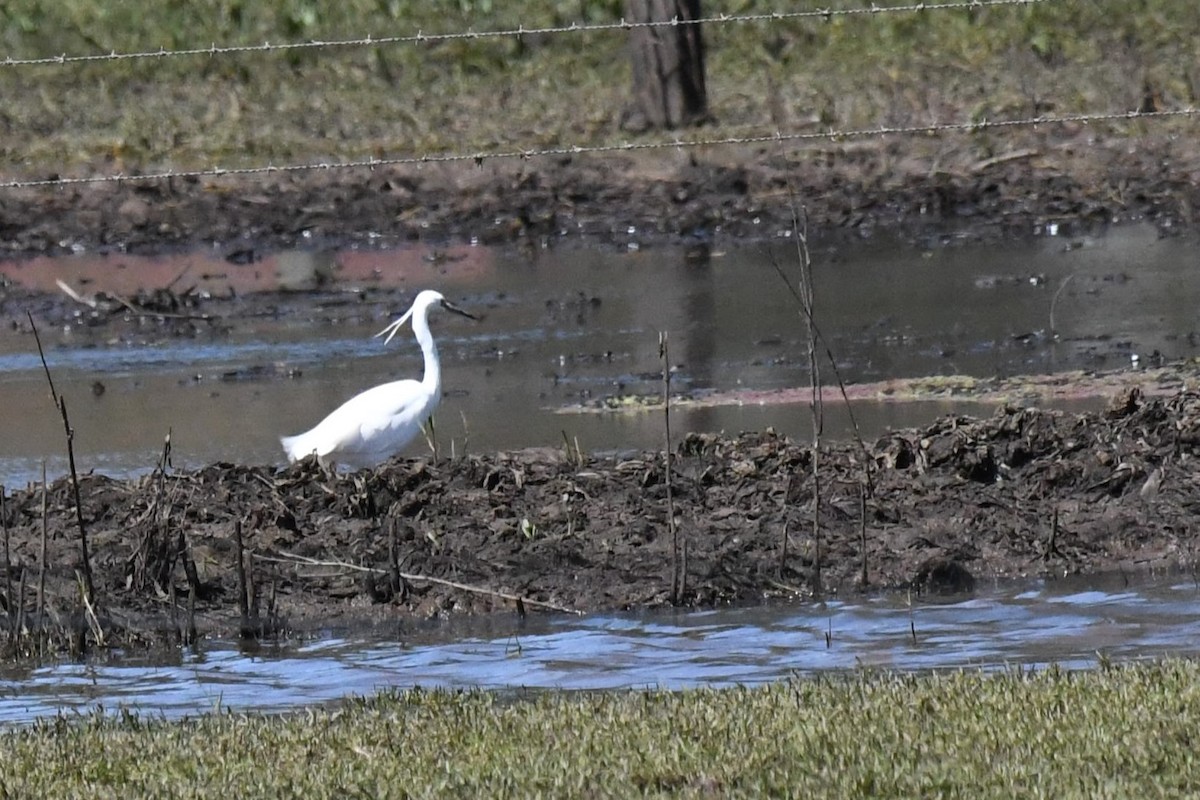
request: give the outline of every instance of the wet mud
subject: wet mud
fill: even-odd
[[[980,580],[1118,569],[1133,572],[1194,564],[1197,546],[1194,523],[1200,498],[1192,464],[1200,450],[1200,393],[1147,398],[1133,388],[1103,412],[1081,416],[1007,406],[988,419],[946,417],[923,429],[894,432],[874,442],[823,443],[819,449],[766,432],[732,438],[692,434],[679,441],[668,473],[662,452],[623,458],[594,458],[574,450],[532,450],[445,460],[395,460],[374,471],[330,475],[310,459],[284,469],[218,464],[190,473],[166,469],[133,481],[80,475],[78,515],[70,478],[10,493],[3,517],[8,566],[2,589],[8,625],[34,626],[39,605],[64,634],[75,626],[78,647],[97,642],[170,641],[207,633],[287,634],[332,624],[359,624],[495,611],[528,613],[715,606],[903,588],[922,593],[970,592]],[[87,571],[95,588],[89,605],[81,602]],[[88,570],[81,559],[81,528],[88,538]]]
[[[791,229],[799,209],[812,235],[861,237],[885,230],[921,241],[951,236],[979,240],[1031,235],[1053,224],[1062,236],[1129,220],[1151,221],[1168,233],[1194,222],[1200,189],[1190,177],[1200,165],[1200,154],[1174,136],[1108,136],[1088,125],[1060,125],[1046,131],[1012,131],[1002,141],[954,136],[907,141],[883,139],[784,149],[772,146],[714,148],[703,151],[488,161],[479,166],[459,164],[293,173],[263,178],[231,175],[207,179],[91,184],[0,192],[0,242],[13,256],[87,252],[160,253],[212,246],[235,264],[251,263],[265,252],[297,248],[390,247],[409,242],[523,243],[537,247],[554,240],[573,239],[592,245],[627,247],[666,242],[696,244],[774,236]]]

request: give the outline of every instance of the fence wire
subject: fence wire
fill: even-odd
[[[1137,111],[1092,113],[999,120],[986,120],[906,126],[788,133],[782,132],[752,136],[662,140],[614,144],[577,145],[525,150],[465,153],[437,153],[391,158],[373,158],[346,161],[297,164],[171,171],[131,175],[122,173],[103,175],[0,182],[0,189],[59,187],[87,184],[141,182],[297,173],[334,170],[372,169],[380,167],[474,162],[478,167],[491,160],[530,160],[538,158],[576,155],[777,143],[801,143],[821,140],[835,142],[852,139],[924,135],[940,133],[967,133],[1075,123],[1085,124],[1118,121],[1148,120],[1196,116],[1200,109],[1188,107],[1180,109],[1146,112]]]
[[[953,0],[946,2],[924,2],[890,6],[873,4],[858,8],[826,8],[801,11],[748,14],[722,14],[689,20],[676,18],[665,21],[628,21],[622,18],[619,22],[525,28],[520,25],[516,28],[485,31],[464,31],[444,33],[418,33],[408,35],[375,37],[369,35],[349,39],[242,45],[225,45],[169,50],[164,48],[152,51],[112,52],[105,54],[62,55],[34,58],[16,58],[9,56],[0,61],[0,67],[58,66],[85,63],[207,56],[212,57],[237,54],[340,48],[373,47],[404,44],[432,44],[458,40],[478,40],[495,38],[584,33],[694,25],[738,24],[755,22],[812,19],[831,20],[838,17],[935,11],[972,10],[1001,6],[1028,6],[1053,2],[1057,0]]]

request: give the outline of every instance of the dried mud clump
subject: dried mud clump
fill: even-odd
[[[655,452],[620,460],[544,449],[441,460],[396,460],[375,471],[331,475],[310,460],[283,469],[218,463],[193,472],[160,471],[133,481],[81,475],[82,519],[90,544],[97,623],[109,640],[186,636],[189,629],[272,633],[318,623],[507,610],[589,610],[644,608],[672,603],[671,578],[679,568],[686,576],[676,602],[694,607],[863,590],[900,587],[936,593],[970,591],[982,578],[1191,565],[1196,550],[1193,522],[1200,495],[1193,473],[1200,433],[1200,395],[1189,392],[1147,401],[1134,390],[1101,414],[1071,415],[1026,408],[1003,408],[990,418],[947,417],[924,429],[895,432],[872,444],[842,443],[825,446],[818,461],[821,493],[815,535],[811,448],[767,431],[732,438],[692,434],[683,439],[673,460],[672,501],[683,551],[672,551],[663,455]],[[21,626],[79,620],[79,524],[68,479],[15,492],[4,503],[6,573],[2,597],[10,635]]]

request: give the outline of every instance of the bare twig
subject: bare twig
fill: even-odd
[[[0,484],[0,526],[3,532],[5,584],[4,597],[7,608],[8,621],[10,630],[10,640],[15,639],[15,621],[16,617],[12,587],[12,570],[10,544],[10,533],[6,513],[6,487]]]
[[[44,620],[43,615],[44,611],[45,589],[47,566],[48,512],[48,491],[45,461],[42,465],[42,492],[41,515],[41,541],[39,565],[39,573],[37,599],[37,628],[42,630]]]
[[[1049,321],[1051,337],[1057,339],[1058,335],[1058,331],[1056,321],[1056,310],[1057,304],[1062,293],[1068,284],[1076,277],[1076,273],[1072,273],[1061,281],[1059,286],[1052,297],[1049,314]]]
[[[87,593],[82,571],[77,570],[76,574],[80,589],[83,604],[85,608],[85,616],[94,639],[97,646],[102,648],[105,644],[104,634],[94,607]]]
[[[191,264],[186,264],[163,288],[168,291],[172,290],[175,284],[187,274],[191,269]],[[183,293],[186,295],[191,292],[195,287],[193,286]]]
[[[470,430],[467,417],[464,411],[460,410],[460,415],[463,426],[463,434],[462,457],[466,457],[469,450],[470,440]]]
[[[912,590],[910,589],[907,596],[907,602],[910,620],[910,631],[913,644],[917,644],[917,633],[915,627],[915,614],[912,594]]]
[[[59,396],[54,385],[53,380],[46,361],[37,328],[32,317],[31,312],[27,311],[27,316],[38,348],[41,361],[47,380],[53,402],[56,407],[59,405]]]
[[[86,525],[83,517],[79,483],[73,447],[74,432],[69,422],[66,405],[65,397],[59,396],[59,406],[67,438],[68,452],[68,460],[76,514],[76,519],[80,535],[80,548],[81,568],[86,602],[91,603],[95,596]]]
[[[388,517],[389,539],[389,583],[393,598],[403,599],[405,595],[405,585],[400,575],[398,521],[395,517]]]
[[[420,582],[436,584],[463,591],[490,596],[525,605],[577,615],[583,614],[579,610],[546,601],[541,601],[513,594],[429,576],[403,572],[398,572],[401,578],[410,582]],[[294,554],[280,550],[282,557],[278,557],[261,554],[254,554],[254,558],[261,560],[282,563],[301,564],[309,566],[331,567],[374,574],[387,574],[391,571],[338,561],[324,561]]]
[[[25,619],[25,590],[27,573],[23,565],[22,567],[18,583],[18,602],[16,619],[14,627],[14,637],[24,635],[26,630]]]
[[[152,475],[155,488],[154,496],[146,512],[138,521],[147,520],[147,525],[132,559],[134,566],[134,584],[143,588],[148,580],[161,588],[163,584],[169,582],[174,563],[169,532],[171,503],[167,502],[166,471],[170,465],[171,443],[172,432],[170,428],[165,437],[162,453]],[[174,484],[172,490],[172,496],[179,485]]]
[[[1057,545],[1059,528],[1059,510],[1056,504],[1052,511],[1051,527],[1049,532],[1048,539],[1042,559],[1048,561],[1053,556],[1063,557]]]
[[[867,543],[867,491],[864,485],[860,483],[860,538],[861,560],[861,588],[867,588],[869,580]]]
[[[977,173],[985,171],[993,166],[1016,160],[1021,160],[1040,155],[1040,151],[1036,149],[1022,149],[984,159],[978,161],[970,167],[970,171]]]
[[[183,564],[185,576],[189,587],[189,591],[194,593],[201,587],[197,569],[185,531],[181,528],[178,532],[177,543],[177,551]]]
[[[672,477],[673,465],[673,456],[670,423],[670,367],[667,331],[659,331],[659,355],[662,362],[665,451],[665,483],[668,517],[668,529],[670,533],[672,550],[671,563],[671,600],[674,605],[680,604],[685,591],[686,576],[681,568],[678,529],[675,518]]]
[[[815,291],[812,278],[811,259],[807,244],[808,237],[806,220],[803,225],[793,199],[793,232],[796,243],[800,270],[799,290],[797,294],[806,322],[807,354],[810,368],[811,412],[813,435],[812,441],[811,474],[813,493],[812,520],[812,531],[814,546],[813,590],[815,595],[821,595],[822,545],[820,521],[821,493],[819,468],[823,422],[823,402],[819,364],[816,350],[818,338],[815,321]]]
[[[188,616],[186,644],[193,646],[198,642],[198,635],[196,623],[196,605],[197,595],[195,587],[189,587],[188,602]]]
[[[833,373],[853,430],[855,440],[864,454],[863,467],[869,493],[873,494],[872,455],[864,440],[840,370],[831,347],[811,313],[811,309],[805,305],[801,292],[772,254],[771,259],[772,266],[790,293],[800,306],[809,328],[810,336],[814,336],[821,343],[827,361]],[[801,236],[799,211],[796,209],[794,192],[789,189],[793,210],[793,235],[796,241],[799,255],[802,265],[807,261],[810,275],[811,263],[807,246],[807,234]]]
[[[788,545],[790,520],[785,518],[782,531],[780,553],[779,574],[780,580],[784,579],[786,575],[788,556]]]
[[[49,386],[52,399],[60,412],[63,423],[67,446],[69,467],[77,521],[80,533],[81,565],[85,590],[88,602],[92,602],[95,595],[88,545],[86,526],[83,516],[78,477],[73,446],[74,432],[69,422],[65,398],[56,392],[38,332],[31,313],[26,311]]]
[[[236,563],[235,568],[238,583],[238,604],[241,621],[241,632],[244,637],[249,636],[251,631],[249,612],[249,600],[244,555],[244,550],[241,520],[235,520]]]
[[[426,422],[421,426],[421,430],[431,453],[433,465],[437,465],[439,461],[439,454],[434,415],[430,415]]]

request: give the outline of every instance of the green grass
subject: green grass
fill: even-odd
[[[617,127],[630,83],[623,31],[312,51],[0,69],[0,150],[4,172],[126,170],[160,167],[226,167],[317,160],[620,142],[630,138]],[[1188,0],[1059,0],[1030,7],[884,14],[707,26],[711,104],[721,135],[895,125],[1136,108],[1149,85],[1173,108],[1194,103],[1200,66],[1200,18]],[[544,26],[620,19],[619,0],[582,0],[520,4],[473,0],[314,2],[310,0],[213,0],[201,3],[14,0],[0,7],[0,54],[14,58],[276,42]],[[709,13],[757,13],[779,7],[765,0],[705,4]],[[863,6],[861,0],[845,0],[834,7]]]
[[[517,700],[483,692],[403,692],[282,718],[220,714],[174,724],[135,717],[60,719],[0,734],[0,789],[6,796],[419,797],[799,796],[804,797],[1165,797],[1194,795],[1200,788],[1196,741],[1200,733],[1200,668],[1193,662],[1172,661],[1078,673],[1051,670],[1031,677],[1014,672],[991,676],[973,672],[927,676],[859,675],[795,681],[754,689],[578,694],[544,693]]]

